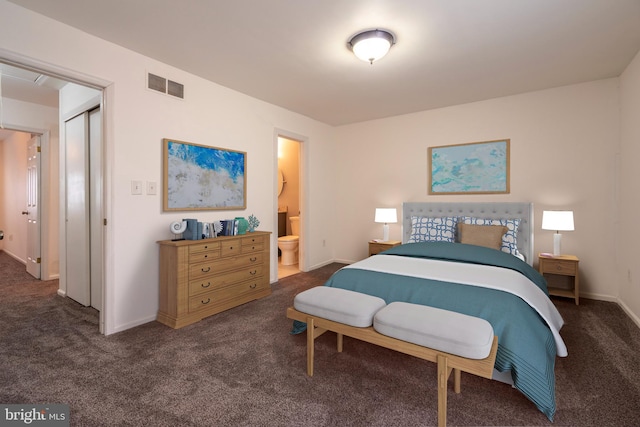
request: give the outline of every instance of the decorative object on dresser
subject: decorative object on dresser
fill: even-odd
[[[389,241],[389,228],[388,223],[397,223],[397,210],[394,208],[376,208],[375,215],[375,219],[374,219],[376,223],[384,223],[383,228],[383,241]]]
[[[255,231],[255,228],[256,230],[260,223],[260,222],[252,213],[248,218],[248,231],[251,232]]]
[[[574,224],[573,211],[543,211],[542,224],[541,228],[544,230],[555,230],[554,239],[554,246],[553,255],[556,256],[561,255],[561,242],[562,234],[558,233],[558,231],[574,231]]]
[[[578,269],[579,261],[578,257],[571,255],[566,255],[552,256],[549,254],[539,254],[538,260],[539,264],[539,272],[547,279],[548,291],[550,295],[572,298],[574,298],[576,305],[579,305],[579,274]],[[562,279],[568,279],[570,283],[568,287],[561,287],[554,286]]]
[[[395,240],[383,241],[376,240],[372,240],[368,242],[369,250],[369,256],[375,255],[393,247],[400,245],[403,242]]]
[[[160,249],[160,298],[157,321],[176,329],[197,322],[206,317],[271,294],[270,281],[270,232],[257,231],[247,235],[237,236],[221,236],[214,239],[173,241],[169,240],[159,241]]]

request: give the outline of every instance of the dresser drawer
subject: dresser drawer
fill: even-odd
[[[240,295],[253,293],[263,290],[269,286],[268,281],[260,278],[254,280],[250,280],[239,283],[195,296],[189,297],[189,311],[192,312],[214,307],[216,305],[231,300]]]
[[[241,248],[242,244],[240,239],[230,239],[225,241],[221,243],[221,256],[223,257],[230,256],[241,253]]]
[[[226,271],[243,268],[246,269],[251,269],[258,265],[262,265],[265,258],[264,253],[251,253],[233,257],[214,260],[208,262],[191,265],[189,267],[189,280],[206,278],[210,276],[222,273]]]
[[[194,278],[189,282],[189,292],[201,289],[205,289],[209,286],[216,288],[229,285],[239,281],[252,279],[263,276],[265,269],[264,264],[257,264],[257,265],[239,270],[232,271],[225,273],[219,273],[204,277]]]
[[[542,269],[544,273],[564,275],[577,275],[577,263],[557,260],[551,259],[544,259]]]
[[[206,242],[195,244],[189,246],[189,254],[191,255],[197,253],[212,251],[217,251],[220,249],[221,243],[214,240],[208,239]]]

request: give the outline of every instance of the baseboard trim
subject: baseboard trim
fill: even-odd
[[[640,327],[640,318],[634,313],[631,310],[624,302],[618,299],[617,298],[617,303],[634,322],[639,329]]]

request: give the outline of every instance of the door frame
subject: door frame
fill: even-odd
[[[102,114],[102,179],[103,185],[102,202],[102,215],[105,223],[102,246],[104,248],[103,257],[102,306],[100,310],[99,329],[101,333],[107,335],[116,331],[113,313],[115,311],[111,271],[113,271],[114,252],[112,243],[113,239],[113,227],[106,227],[107,219],[112,217],[111,192],[112,184],[112,167],[114,155],[113,133],[111,117],[114,117],[114,105],[108,100],[113,99],[115,90],[113,82],[62,67],[14,52],[0,48],[0,60],[7,64],[45,74],[77,84],[93,88],[102,92],[100,103]],[[60,288],[65,284],[63,272],[66,266],[66,250],[64,239],[60,238]],[[64,223],[64,211],[65,201],[60,199],[60,226],[59,235],[63,236],[66,230]],[[60,197],[65,197],[62,193],[64,186],[60,187]],[[64,174],[61,169],[60,174]]]
[[[302,272],[307,272],[308,268],[306,256],[307,250],[307,231],[309,222],[307,214],[309,210],[307,205],[308,201],[308,181],[307,176],[308,172],[308,137],[275,127],[273,136],[274,142],[274,157],[273,189],[274,200],[272,230],[278,230],[278,139],[279,137],[295,141],[300,144],[300,151],[299,174],[300,184],[299,203],[300,215],[303,219],[300,223],[300,228],[298,262],[298,267]],[[274,271],[277,279],[278,261],[276,256],[271,270]],[[277,254],[277,232],[271,252]]]

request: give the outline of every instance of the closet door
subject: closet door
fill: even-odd
[[[66,177],[65,181],[66,203],[66,232],[65,236],[66,244],[66,276],[67,296],[86,306],[90,306],[90,242],[89,191],[89,154],[88,150],[89,146],[89,113],[85,112],[65,122],[65,157]]]

